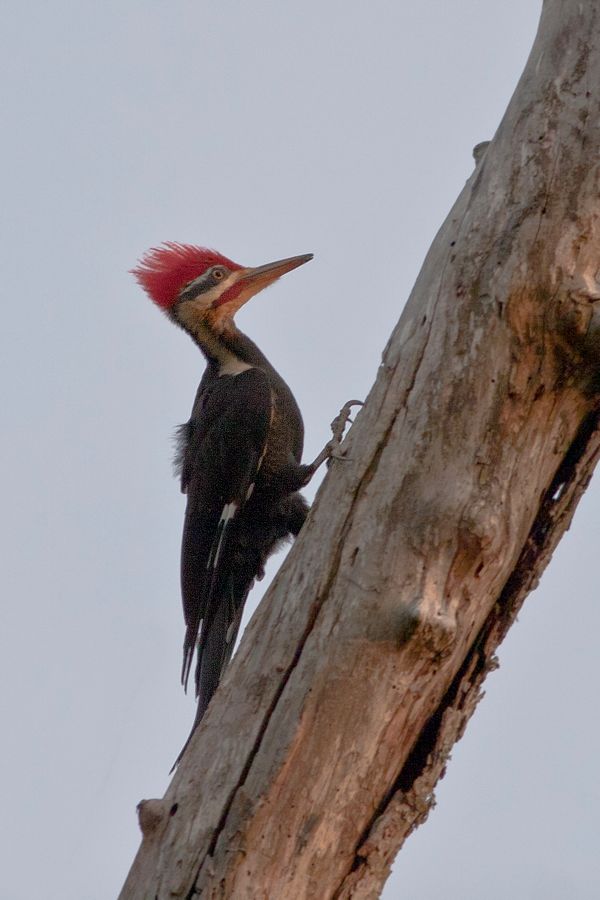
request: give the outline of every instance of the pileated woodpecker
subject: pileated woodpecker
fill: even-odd
[[[193,338],[208,362],[196,395],[189,422],[179,428],[178,461],[182,490],[187,496],[181,558],[181,585],[186,628],[183,653],[182,682],[186,689],[196,647],[197,655],[195,675],[197,711],[190,738],[203,715],[230,658],[238,632],[244,604],[255,579],[262,577],[267,557],[287,538],[297,535],[308,513],[308,504],[298,491],[309,481],[319,464],[333,454],[330,443],[311,465],[301,465],[304,423],[292,392],[256,345],[235,326],[234,315],[251,297],[284,274],[312,259],[311,253],[252,268],[243,267],[212,250],[179,243],[167,243],[148,252],[132,272],[153,301]]]

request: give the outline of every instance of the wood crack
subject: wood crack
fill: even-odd
[[[417,781],[435,762],[440,766],[440,759],[435,759],[446,712],[468,709],[468,718],[457,723],[457,730],[462,732],[480,697],[481,686],[487,674],[497,667],[495,652],[518,613],[524,600],[545,566],[545,558],[552,553],[563,531],[560,525],[565,516],[570,516],[579,498],[587,486],[600,451],[600,408],[594,408],[585,418],[559,467],[544,497],[520,555],[500,594],[437,708],[426,724],[403,766],[358,839],[353,862],[337,891],[333,895],[333,900],[340,900],[353,894],[347,881],[352,878],[352,890],[357,882],[357,873],[369,863],[370,836],[387,813],[393,802],[410,803],[409,796]],[[412,823],[402,838],[402,842],[427,815],[435,800],[432,793],[414,811]],[[453,744],[461,735],[457,733],[450,738]]]

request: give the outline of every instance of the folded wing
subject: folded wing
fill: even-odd
[[[274,401],[268,378],[262,370],[253,368],[237,375],[217,377],[201,386],[192,417],[185,430],[182,458],[182,486],[187,495],[181,562],[181,580],[186,631],[181,682],[186,686],[197,646],[196,688],[200,714],[202,714],[231,655],[245,599],[252,582],[236,573],[236,537],[244,509],[251,496],[266,451],[273,414]]]

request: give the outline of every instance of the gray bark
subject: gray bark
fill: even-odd
[[[333,463],[305,527],[246,632],[241,647],[163,800],[151,801],[142,811],[143,842],[121,895],[122,900],[192,896],[247,898],[371,898],[379,895],[394,856],[409,833],[428,816],[435,785],[478,700],[485,675],[495,664],[494,652],[565,531],[598,457],[600,186],[600,3],[547,0],[530,58],[503,121],[433,243],[407,305],[386,348],[375,384],[344,445],[349,461]]]

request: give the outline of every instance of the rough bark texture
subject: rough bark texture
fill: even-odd
[[[550,558],[590,478],[599,452],[599,283],[600,12],[598,2],[547,0],[529,62],[501,125],[434,242],[407,305],[385,351],[377,380],[345,444],[349,461],[333,464],[306,526],[249,627],[237,655],[164,799],[142,809],[143,842],[121,895],[122,900],[202,896],[206,898],[371,898],[379,895],[394,856],[409,832],[426,818],[449,752],[476,705],[486,673],[494,666],[494,652]]]

